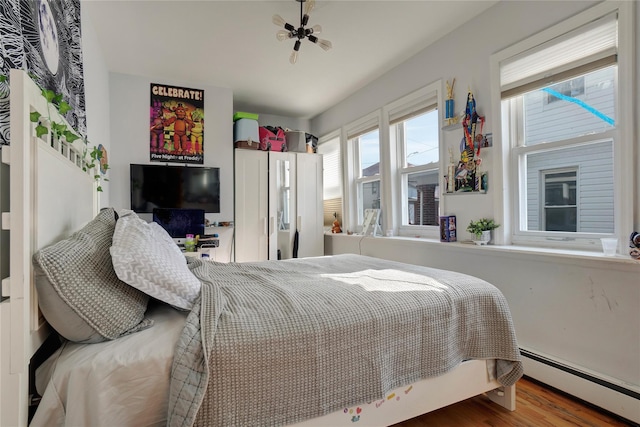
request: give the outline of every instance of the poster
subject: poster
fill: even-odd
[[[40,87],[61,95],[63,100],[69,104],[71,108],[65,115],[65,119],[81,136],[86,137],[86,123],[80,14],[80,0],[0,0],[0,76],[4,76],[0,82],[0,144],[9,144],[9,70],[13,68],[26,70]]]
[[[194,89],[151,83],[150,126],[150,161],[173,162],[195,164],[203,164],[204,124],[204,90]]]

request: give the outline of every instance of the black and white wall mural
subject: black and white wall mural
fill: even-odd
[[[70,105],[72,109],[64,115],[70,125],[84,137],[86,137],[86,123],[80,18],[80,0],[0,0],[0,77],[0,144],[9,144],[9,69],[14,68],[26,70],[40,87],[62,95],[62,99]]]

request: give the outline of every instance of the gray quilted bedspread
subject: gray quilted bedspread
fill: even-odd
[[[196,260],[189,260],[190,267],[203,284],[200,297],[189,316],[174,357],[169,407],[169,426],[264,426],[285,425],[324,415],[337,410],[382,398],[387,391],[429,377],[446,373],[465,359],[497,359],[495,376],[502,385],[513,385],[522,375],[522,367],[509,309],[502,293],[494,286],[480,279],[454,272],[404,264],[356,255],[339,256],[239,264],[225,264]]]

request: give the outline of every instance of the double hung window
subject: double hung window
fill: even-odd
[[[320,140],[317,150],[318,154],[323,155],[323,194],[324,226],[325,230],[331,230],[333,222],[337,219],[343,225],[343,204],[342,181],[342,170],[340,140],[339,135],[330,135]]]
[[[399,193],[401,200],[402,219],[401,226],[438,226],[440,192],[439,145],[439,125],[437,89],[438,84],[434,84],[413,94],[407,99],[403,99],[389,107],[389,127],[391,146],[396,148],[398,167],[398,181],[396,185],[400,189]]]
[[[381,172],[380,149],[380,136],[378,116],[363,120],[347,132],[347,142],[352,155],[353,183],[355,187],[356,211],[357,219],[356,224],[363,224],[365,209],[381,209]]]
[[[548,41],[532,46],[523,43],[522,50],[509,56],[492,59],[499,64],[502,116],[502,143],[510,147],[509,174],[504,174],[511,184],[510,201],[513,227],[511,238],[514,243],[559,243],[571,247],[592,246],[599,236],[616,234],[621,197],[615,170],[621,161],[619,80],[618,59],[618,11],[611,11],[595,18],[574,19],[571,28],[567,27],[563,33],[550,36]]]

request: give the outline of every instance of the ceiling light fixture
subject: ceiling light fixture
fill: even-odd
[[[273,15],[272,22],[276,25],[285,29],[279,30],[276,34],[276,38],[280,41],[291,39],[296,39],[290,58],[290,63],[295,64],[297,60],[300,47],[302,40],[306,38],[313,43],[318,45],[326,51],[332,48],[331,42],[327,40],[317,38],[314,34],[319,34],[322,30],[321,25],[315,25],[309,28],[305,28],[309,20],[309,15],[315,4],[315,0],[297,0],[300,4],[300,25],[297,29],[292,25],[288,23],[279,15]],[[305,3],[304,12],[303,11],[303,3]]]

